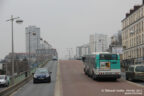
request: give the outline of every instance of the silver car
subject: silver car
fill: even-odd
[[[144,64],[139,64],[137,65],[130,65],[127,72],[126,73],[126,79],[128,80],[132,80],[130,81],[135,80],[144,80]]]
[[[9,86],[9,82],[10,82],[9,76],[5,75],[0,75],[0,86],[7,87]]]

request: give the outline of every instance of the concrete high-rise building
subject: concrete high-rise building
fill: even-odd
[[[97,52],[103,52],[107,51],[107,50],[109,47],[110,42],[110,38],[106,35],[100,34],[92,34],[94,35],[90,35],[89,41],[90,47],[90,53]]]
[[[84,44],[84,45],[76,47],[76,55],[77,59],[81,59],[83,56],[88,55],[90,54],[89,45],[90,44]]]
[[[30,49],[30,53],[36,53],[37,48],[38,49],[40,49],[41,46],[40,41],[40,28],[39,28],[35,26],[29,26],[25,28],[26,36],[26,52],[28,53]]]

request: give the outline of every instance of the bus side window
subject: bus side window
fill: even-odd
[[[97,62],[95,57],[95,68],[97,68]]]
[[[95,69],[97,67],[96,64],[96,56],[94,59],[94,63],[95,67],[94,65]]]
[[[93,60],[94,68],[96,68],[96,63],[95,59],[96,61],[95,57]]]
[[[89,57],[87,57],[88,61],[87,65],[88,64],[89,66]]]
[[[92,57],[90,61],[91,61],[90,63],[92,68],[92,65],[93,67],[92,61]]]
[[[91,56],[91,67],[93,67],[93,58]]]
[[[91,68],[91,57],[89,57],[89,65]]]
[[[89,65],[91,68],[91,58],[89,56]]]
[[[91,66],[94,67],[94,59],[95,58],[91,57]]]

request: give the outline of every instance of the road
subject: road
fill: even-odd
[[[140,84],[144,86],[144,81],[134,81],[134,83]]]
[[[21,88],[12,94],[11,96],[54,96],[54,91],[56,80],[57,65],[57,61],[49,61],[49,62],[45,67],[49,69],[50,72],[52,72],[52,82],[50,83],[43,83],[33,84],[33,81],[32,80],[25,85]]]
[[[0,91],[1,91],[7,88],[8,87],[4,87],[0,86]]]
[[[132,84],[127,81],[122,79],[118,79],[117,81],[106,80],[100,81],[95,81],[90,78],[84,74],[83,69],[83,63],[81,61],[77,61],[71,60],[69,61],[60,61],[60,70],[61,76],[63,96],[144,96],[144,87],[141,87],[134,84]]]

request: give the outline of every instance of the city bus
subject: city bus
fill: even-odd
[[[100,53],[96,53],[89,55],[84,56],[82,59],[84,63],[84,70],[85,74],[89,76],[90,77],[91,77],[95,80],[101,78],[113,78],[113,80],[116,80],[121,77],[120,61],[120,57],[119,54],[112,54],[108,52],[98,52]]]

